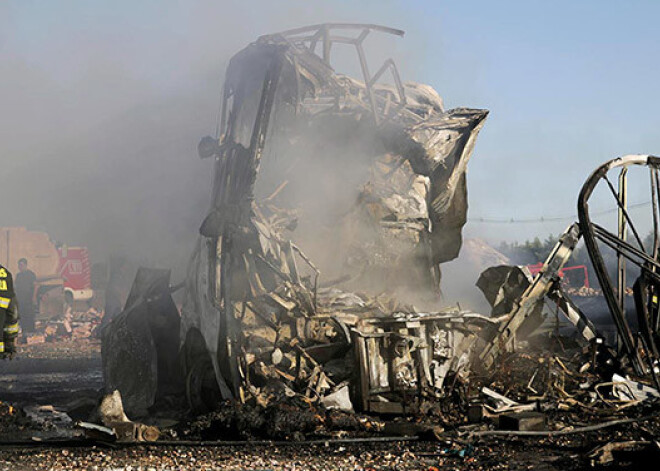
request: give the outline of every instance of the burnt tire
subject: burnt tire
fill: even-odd
[[[211,359],[206,355],[197,355],[190,363],[186,377],[186,395],[190,409],[195,414],[203,414],[215,410],[222,400],[221,392],[217,383]]]

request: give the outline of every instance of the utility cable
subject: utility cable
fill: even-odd
[[[534,218],[500,218],[478,217],[469,217],[468,222],[501,224],[517,224],[540,223],[568,221],[577,221],[577,215],[572,215],[570,216],[558,216]],[[610,209],[591,213],[592,216],[597,216],[614,213],[618,211],[618,207]],[[634,209],[650,205],[650,201],[628,205],[628,209]]]

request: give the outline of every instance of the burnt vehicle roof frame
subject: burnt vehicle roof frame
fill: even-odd
[[[362,74],[374,119],[378,126],[380,120],[377,107],[376,98],[373,88],[383,74],[389,69],[395,82],[399,100],[398,107],[402,107],[406,105],[405,91],[397,68],[393,59],[387,59],[373,76],[370,74],[369,67],[363,45],[364,41],[371,31],[375,31],[403,37],[406,32],[394,28],[372,24],[326,23],[289,30],[274,35],[264,36],[266,38],[277,36],[282,36],[292,45],[296,47],[302,47],[316,55],[317,44],[321,41],[322,48],[322,59],[328,66],[332,67],[330,59],[333,44],[338,43],[353,45],[356,50],[360,64]],[[333,29],[350,30],[360,30],[358,37],[330,34]]]

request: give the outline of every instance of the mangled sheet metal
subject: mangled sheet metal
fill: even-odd
[[[388,61],[371,77],[362,44],[368,35],[378,31],[402,35],[398,30],[357,25],[346,36],[334,37],[334,28],[345,30],[343,25],[328,25],[263,37],[233,57],[228,68],[223,96],[222,135],[219,143],[207,140],[201,148],[204,155],[218,155],[212,211],[202,229],[204,235],[217,235],[221,225],[237,217],[234,212],[249,215],[249,200],[254,197],[263,205],[262,212],[273,208],[297,227],[295,237],[329,278],[334,273],[355,275],[365,281],[359,286],[380,291],[397,287],[439,287],[439,264],[457,257],[461,242],[461,229],[466,221],[467,202],[465,172],[478,133],[487,115],[487,110],[462,109],[445,110],[440,96],[431,86],[401,81],[393,61]],[[355,45],[363,67],[361,80],[336,73],[331,67],[329,48],[340,41]],[[379,84],[386,71],[392,74],[395,86]],[[315,54],[315,46],[323,42],[323,56]],[[387,275],[394,270],[405,275],[398,278]],[[334,252],[332,260],[327,260],[328,247]],[[230,173],[234,178],[224,186]]]
[[[188,388],[205,380],[190,378],[200,373],[199,362],[209,362],[204,371],[217,379],[217,394],[227,399],[254,400],[265,404],[278,394],[302,394],[312,401],[345,390],[345,382],[356,377],[354,356],[361,351],[364,336],[385,328],[383,319],[370,323],[367,319],[399,312],[413,314],[414,309],[396,300],[398,292],[423,292],[437,301],[440,277],[439,264],[457,256],[467,209],[465,169],[488,111],[465,109],[445,110],[439,95],[430,86],[402,82],[394,62],[389,60],[372,76],[362,42],[374,31],[402,35],[402,31],[370,25],[321,25],[262,37],[232,58],[226,74],[220,139],[206,138],[199,143],[200,157],[216,157],[211,210],[201,227],[199,241],[190,266],[182,315],[181,341],[188,377]],[[429,333],[418,333],[414,362],[426,374],[405,389],[420,392],[426,384],[438,387],[463,353],[459,340],[472,334],[458,314],[417,320]],[[362,80],[337,73],[331,66],[331,47],[338,42],[354,46],[361,65]],[[435,344],[432,335],[445,335],[452,355],[442,359],[431,352]],[[380,84],[385,73],[392,75],[394,85]],[[329,286],[321,286],[320,272]],[[377,293],[390,292],[389,300]]]

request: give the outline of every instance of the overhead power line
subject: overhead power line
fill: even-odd
[[[529,218],[502,218],[480,217],[469,217],[468,220],[470,222],[492,224],[525,224],[542,223],[568,221],[577,221],[577,215],[571,215],[569,216],[558,216]],[[596,216],[614,213],[618,212],[618,208],[614,208],[606,210],[591,213],[592,216]],[[628,205],[628,209],[634,209],[650,205],[650,201]]]

